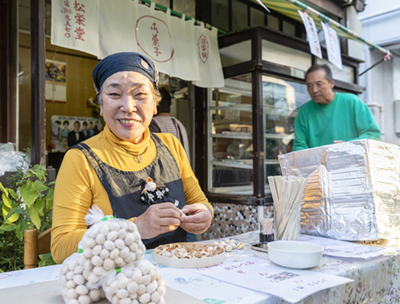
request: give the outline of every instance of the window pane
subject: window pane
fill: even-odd
[[[264,12],[259,10],[252,7],[250,7],[250,25],[253,26],[265,25],[265,14]]]
[[[246,75],[239,78],[225,80],[225,88],[221,89],[213,89],[209,107],[209,120],[213,122],[209,127],[209,157],[210,161],[209,172],[209,191],[216,193],[243,194],[253,194],[252,177],[253,172],[252,117],[252,103],[250,75]]]
[[[277,17],[270,15],[272,14],[267,14],[267,26],[272,29],[278,31],[280,31],[279,20]]]
[[[226,31],[229,31],[229,1],[227,0],[214,0],[211,2],[212,6],[212,24],[219,29]]]
[[[247,40],[239,43],[228,46],[229,47],[222,48],[219,50],[220,54],[222,67],[226,67],[229,66],[243,62],[250,61],[251,59],[251,40]]]
[[[173,0],[173,10],[186,15],[187,16],[194,18],[195,18],[195,0]]]
[[[232,0],[232,31],[239,30],[248,27],[248,6],[245,4],[236,0]]]
[[[154,3],[158,4],[165,7],[170,8],[170,0],[156,0],[152,2],[156,2]]]
[[[311,65],[311,54],[303,52],[298,50],[265,40],[262,40],[262,60],[275,63],[280,65],[287,66],[300,70],[296,74],[294,70],[293,76],[303,79],[304,77],[304,73]]]
[[[286,21],[283,21],[282,25],[283,29],[283,33],[291,36],[295,36],[296,30],[295,25]]]
[[[326,64],[331,68],[334,80],[335,79],[340,80],[346,82],[355,83],[354,70],[352,67],[346,66],[344,64],[342,69],[338,68],[329,62],[328,60],[324,59],[317,58],[317,63],[320,64]]]
[[[262,77],[263,89],[264,132],[265,170],[266,191],[269,192],[268,181],[268,176],[281,175],[278,156],[292,151],[294,135],[294,120],[297,114],[297,108],[309,100],[309,98],[305,84],[290,81],[265,75]]]

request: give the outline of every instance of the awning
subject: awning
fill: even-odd
[[[278,12],[302,23],[302,20],[298,12],[298,10],[304,11],[316,21],[316,26],[321,28],[320,22],[323,21],[329,24],[331,28],[335,29],[338,35],[366,44],[376,49],[384,54],[388,57],[391,56],[391,52],[385,49],[366,40],[354,32],[342,25],[314,9],[297,0],[260,0],[267,8],[272,9]],[[258,0],[249,0],[253,2],[258,3]]]

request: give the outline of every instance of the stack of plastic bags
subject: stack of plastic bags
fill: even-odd
[[[95,205],[85,218],[89,228],[78,245],[79,250],[64,261],[59,278],[59,284],[64,302],[68,304],[87,304],[97,301],[106,297],[112,304],[164,303],[165,285],[157,268],[149,262],[142,259],[146,249],[135,224],[127,220],[115,218],[111,216],[104,216],[103,212]]]

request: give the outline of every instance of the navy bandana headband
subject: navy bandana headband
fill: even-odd
[[[110,55],[106,57],[98,63],[94,69],[92,74],[95,85],[98,90],[100,89],[107,78],[114,74],[118,72],[127,71],[131,71],[140,73],[148,78],[153,84],[156,89],[157,87],[158,77],[158,73],[153,63],[150,59],[143,55],[139,53],[133,52],[121,52]]]

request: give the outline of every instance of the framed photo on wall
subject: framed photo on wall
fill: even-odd
[[[67,63],[48,59],[46,59],[45,79],[46,81],[45,97],[47,102],[55,102],[66,103],[66,79],[67,81],[66,71]]]
[[[102,131],[103,127],[101,120],[99,118],[87,117],[61,116],[63,115],[52,115],[51,118],[51,141],[50,152],[65,152],[70,147],[77,143],[85,140],[91,137],[96,135]]]

